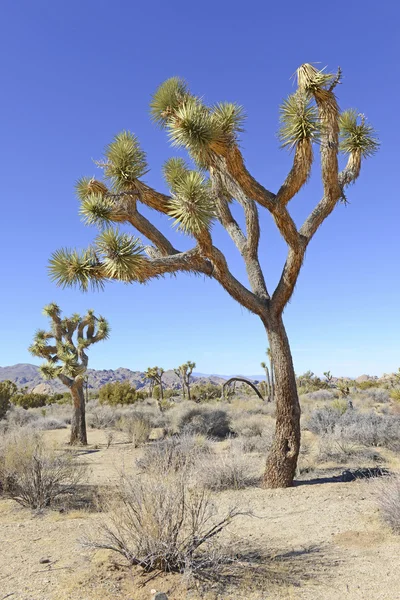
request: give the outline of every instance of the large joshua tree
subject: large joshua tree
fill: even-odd
[[[97,163],[103,170],[104,182],[84,177],[77,183],[77,192],[81,202],[81,214],[86,223],[100,225],[101,231],[90,248],[81,252],[63,249],[54,253],[50,261],[50,276],[61,286],[77,285],[83,290],[100,287],[108,280],[144,283],[168,273],[191,272],[214,278],[237,302],[259,317],[267,333],[275,368],[276,428],[273,446],[267,459],[264,482],[269,487],[291,486],[295,472],[300,443],[300,409],[290,348],[282,318],[283,311],[293,293],[308,245],[318,229],[339,202],[345,200],[345,189],[359,177],[362,160],[375,152],[378,146],[374,131],[363,116],[352,110],[340,113],[335,95],[335,89],[340,80],[340,70],[335,76],[306,63],[297,70],[297,89],[282,104],[280,136],[283,148],[293,151],[293,162],[286,178],[275,194],[254,178],[246,166],[238,142],[243,122],[243,111],[237,104],[223,103],[208,107],[201,98],[192,94],[183,80],[174,77],[161,85],[152,98],[151,111],[154,120],[166,130],[173,147],[186,149],[192,161],[191,169],[182,158],[171,158],[164,165],[164,175],[171,191],[170,195],[159,192],[142,181],[147,169],[145,154],[134,135],[126,131],[118,134],[105,150],[104,160]],[[272,293],[268,288],[260,264],[260,231],[259,210],[268,210],[289,249],[278,285]],[[298,227],[289,213],[289,203],[306,183],[311,173],[314,145],[318,145],[321,158],[322,197],[304,223]],[[215,223],[222,225],[237,247],[247,270],[248,285],[237,279],[230,270],[225,256],[215,244],[212,228]],[[140,204],[172,218],[178,230],[193,238],[193,247],[181,252],[140,210]],[[129,224],[149,241],[149,246],[114,227],[115,223]],[[241,226],[232,213],[233,201],[243,208],[245,226]],[[347,163],[341,171],[338,163],[339,151],[348,156]]]
[[[88,358],[86,351],[91,345],[107,338],[110,330],[108,323],[103,317],[96,317],[91,309],[84,317],[74,313],[71,317],[61,318],[61,310],[54,302],[44,307],[43,312],[51,321],[51,331],[39,330],[35,334],[33,343],[28,350],[36,357],[46,358],[46,362],[40,366],[41,375],[46,379],[53,379],[57,378],[70,389],[73,405],[73,413],[71,423],[70,444],[87,445],[87,439],[85,413],[84,382],[88,364]]]

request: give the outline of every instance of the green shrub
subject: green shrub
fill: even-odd
[[[138,394],[134,386],[132,386],[130,382],[126,381],[122,382],[116,381],[118,382],[108,383],[101,387],[98,395],[100,404],[121,405],[133,404],[139,399]]]
[[[8,410],[10,409],[11,405],[10,401],[13,396],[17,390],[17,386],[12,382],[8,380],[0,382],[0,420],[4,418]]]
[[[40,408],[46,406],[49,402],[49,396],[46,394],[35,393],[31,392],[32,393],[22,393],[14,395],[12,399],[13,404],[20,407],[25,409],[34,408]]]
[[[395,401],[398,402],[400,402],[400,389],[392,389],[390,393],[390,398]]]
[[[191,399],[197,402],[207,401],[210,400],[217,399],[221,397],[221,387],[209,382],[203,385],[195,385],[190,388]]]
[[[369,389],[373,387],[379,387],[379,382],[378,382],[375,380],[367,380],[365,381],[356,383],[357,388],[362,389],[360,390],[365,390]]]

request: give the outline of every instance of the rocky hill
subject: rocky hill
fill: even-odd
[[[65,386],[58,380],[44,381],[41,376],[37,366],[30,364],[18,364],[12,366],[4,367],[0,367],[0,381],[6,380],[10,380],[14,382],[20,387],[27,387],[29,391],[43,392],[62,392],[66,391]],[[114,370],[102,370],[88,369],[88,386],[89,390],[97,390],[107,383],[118,381],[128,381],[138,389],[148,386],[145,380],[144,373],[139,371],[133,371],[127,368],[119,368]],[[181,385],[178,377],[173,370],[167,370],[163,376],[163,380],[165,387],[179,389]],[[193,382],[201,384],[209,382],[215,384],[222,384],[226,378],[216,375],[202,375],[193,377]]]

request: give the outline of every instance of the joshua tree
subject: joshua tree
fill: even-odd
[[[185,398],[185,392],[187,389],[188,399],[191,400],[190,387],[190,381],[193,370],[197,365],[193,362],[189,361],[179,366],[175,371],[176,375],[177,374],[181,381],[183,393],[183,397]]]
[[[118,134],[105,150],[105,158],[96,164],[103,169],[105,182],[83,177],[77,184],[77,192],[81,202],[81,214],[86,223],[100,225],[100,233],[90,248],[81,252],[60,248],[50,259],[50,276],[61,286],[77,285],[83,290],[101,287],[109,280],[144,283],[169,273],[192,272],[213,278],[241,305],[259,317],[267,333],[274,364],[276,401],[276,430],[273,444],[267,460],[264,482],[267,487],[291,486],[295,472],[300,444],[300,409],[290,348],[282,317],[284,309],[293,293],[308,245],[316,232],[338,203],[345,201],[345,189],[359,177],[362,159],[373,154],[379,148],[374,131],[363,116],[352,110],[340,113],[334,92],[341,74],[333,75],[305,63],[297,71],[297,90],[282,104],[280,137],[283,147],[293,151],[293,162],[286,178],[276,194],[267,189],[252,176],[245,164],[238,142],[243,122],[243,111],[237,104],[223,103],[207,107],[202,98],[192,94],[183,80],[174,77],[161,85],[151,100],[152,118],[167,131],[172,145],[187,150],[195,168],[190,168],[182,158],[170,158],[164,166],[164,175],[171,191],[170,196],[157,191],[142,180],[148,170],[145,154],[134,135],[126,131]],[[289,249],[278,285],[273,293],[268,289],[260,263],[260,231],[259,210],[268,210]],[[288,211],[289,203],[306,183],[311,173],[314,144],[320,148],[323,195],[303,224],[299,228]],[[184,251],[177,249],[165,235],[138,210],[141,204],[174,219],[177,229],[194,239],[193,247]],[[223,253],[216,245],[212,230],[217,221],[226,231],[242,256],[247,272],[248,286],[234,276]],[[151,243],[147,247],[138,239],[112,227],[116,223],[129,224]],[[244,226],[233,217],[232,202],[237,202],[244,211]],[[339,151],[348,155],[347,163],[341,171],[338,163]]]
[[[266,393],[267,401],[270,402],[271,400],[271,381],[270,376],[269,369],[266,363],[261,361],[260,366],[265,370],[266,378]]]
[[[163,392],[162,377],[164,373],[164,369],[156,366],[151,368],[150,367],[146,370],[145,374],[145,378],[150,382],[150,395],[153,396],[154,385],[158,385],[160,390],[160,395],[161,401],[163,398]]]
[[[70,444],[76,444],[87,445],[87,439],[85,413],[84,382],[88,364],[88,357],[85,351],[93,344],[108,338],[110,330],[108,323],[102,316],[96,317],[91,309],[84,317],[74,313],[71,317],[61,318],[61,310],[54,302],[44,307],[43,312],[51,321],[51,331],[39,330],[35,334],[33,343],[28,350],[36,357],[45,358],[47,362],[41,365],[40,369],[42,376],[46,379],[58,379],[69,388],[73,403],[73,412],[71,426]],[[49,344],[50,340],[53,340],[53,344]]]

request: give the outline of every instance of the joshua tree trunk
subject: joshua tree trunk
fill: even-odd
[[[75,381],[70,389],[73,402],[73,412],[71,424],[71,429],[70,444],[73,445],[79,444],[80,445],[87,445],[86,425],[85,414],[85,407],[84,388],[82,378],[77,381]]]
[[[275,435],[272,447],[267,458],[264,479],[264,485],[269,488],[287,487],[292,485],[295,474],[300,445],[300,406],[298,398],[294,368],[289,344],[282,318],[279,317],[266,323],[272,358],[275,366],[276,424]]]
[[[265,364],[266,383],[266,393],[267,401],[270,402],[271,400],[271,382],[269,370],[267,366]]]

